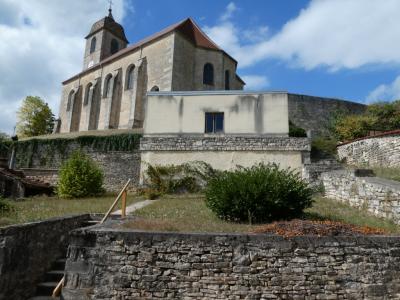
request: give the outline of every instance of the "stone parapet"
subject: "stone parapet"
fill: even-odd
[[[339,237],[312,237],[308,236],[291,238],[259,234],[190,234],[142,232],[124,229],[112,228],[95,228],[75,231],[69,251],[66,267],[66,279],[62,294],[65,300],[103,299],[285,299],[399,299],[400,285],[399,287],[400,237]]]
[[[276,137],[264,137],[242,136],[220,136],[216,137],[200,136],[189,136],[168,136],[164,137],[156,136],[148,136],[142,137],[140,144],[140,150],[142,151],[307,151],[311,151],[310,140],[306,138]]]

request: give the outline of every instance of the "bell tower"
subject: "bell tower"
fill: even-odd
[[[98,63],[122,49],[127,47],[128,42],[123,27],[113,19],[111,6],[110,5],[108,16],[105,17],[93,24],[89,33],[85,38],[86,40],[86,44],[84,58],[83,71]]]

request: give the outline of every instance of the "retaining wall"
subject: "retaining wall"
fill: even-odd
[[[322,174],[322,179],[325,190],[325,196],[343,202],[347,203],[352,206],[365,210],[377,216],[391,219],[398,224],[400,224],[400,182],[375,177],[371,177],[371,172],[355,170],[330,171]]]
[[[24,300],[35,294],[36,287],[37,283],[41,281],[44,274],[50,268],[52,263],[57,259],[64,256],[69,243],[69,232],[80,227],[91,218],[90,215],[81,215],[51,219],[44,221],[36,222],[0,228],[0,299]]]
[[[345,160],[347,164],[368,167],[400,167],[400,130],[397,134],[391,135],[383,135],[374,137],[370,137],[337,146],[337,150],[339,159]]]
[[[137,232],[119,229],[114,226],[113,229],[102,228],[75,231],[69,251],[66,267],[66,278],[63,296],[65,300],[102,299],[296,299],[400,299],[400,237],[315,237],[307,236],[288,239],[271,235],[219,234],[188,234]]]

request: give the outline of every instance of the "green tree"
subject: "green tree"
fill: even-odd
[[[40,135],[47,134],[51,133],[53,128],[54,122],[54,116],[48,104],[43,101],[40,97],[27,96],[23,102],[17,114],[18,121],[17,122],[17,134],[22,137],[28,137]]]

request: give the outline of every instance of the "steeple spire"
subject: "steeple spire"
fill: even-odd
[[[112,4],[113,4],[112,0],[109,0],[109,6],[108,13],[109,11],[108,17],[113,19],[112,10]]]

